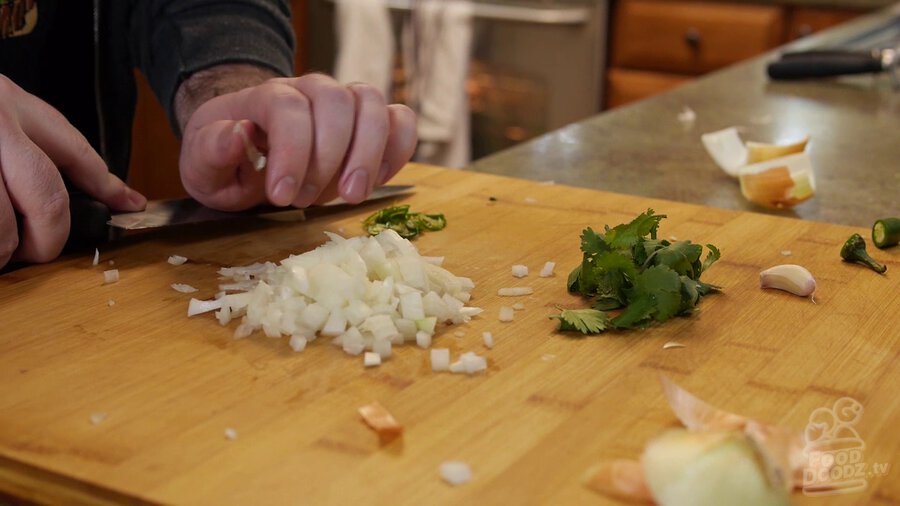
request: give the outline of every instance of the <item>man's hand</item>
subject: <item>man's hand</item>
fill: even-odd
[[[68,193],[60,173],[61,170],[72,183],[112,209],[124,211],[137,211],[143,209],[147,200],[109,172],[104,162],[87,141],[57,110],[22,89],[5,76],[0,75],[0,268],[11,260],[30,262],[47,262],[59,255],[69,234],[70,224]]]
[[[352,203],[363,202],[375,186],[384,184],[411,158],[417,142],[414,113],[404,105],[387,105],[380,92],[365,84],[342,85],[326,75],[313,74],[295,78],[271,78],[238,90],[207,98],[192,113],[183,98],[194,90],[212,89],[216,85],[196,86],[197,82],[183,84],[176,98],[176,113],[180,119],[189,118],[184,128],[180,165],[182,182],[191,196],[208,206],[222,210],[241,210],[266,202],[280,206],[306,207],[314,203],[323,203],[339,196]],[[243,134],[267,155],[267,168],[261,172],[255,171],[246,154]],[[218,69],[219,77],[224,77],[224,69]],[[198,79],[209,82],[211,75]]]

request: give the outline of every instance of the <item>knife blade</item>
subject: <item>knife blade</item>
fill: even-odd
[[[249,210],[238,212],[224,212],[211,209],[190,198],[148,201],[145,211],[126,213],[111,213],[106,206],[81,193],[71,192],[70,199],[71,232],[65,249],[69,250],[87,247],[92,247],[116,238],[124,231],[129,231],[199,223],[220,221],[289,212],[302,213],[305,219],[342,211],[353,206],[340,199],[321,205],[300,209],[289,207],[259,206]],[[411,185],[385,185],[375,189],[363,203],[371,202],[408,193],[415,188]]]
[[[114,213],[108,221],[108,225],[126,230],[135,230],[233,219],[238,217],[255,216],[299,210],[291,207],[259,206],[242,212],[224,212],[209,208],[190,198],[150,201],[144,211],[127,213]],[[370,202],[406,193],[413,189],[413,185],[388,185],[375,188],[365,202]],[[339,198],[323,205],[310,207],[303,210],[307,218],[348,208],[352,205]]]

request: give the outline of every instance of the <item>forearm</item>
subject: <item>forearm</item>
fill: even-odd
[[[279,74],[270,69],[250,64],[223,64],[196,72],[181,83],[176,92],[174,99],[174,111],[178,128],[177,135],[181,135],[187,122],[198,107],[207,101],[218,96],[260,84],[271,78],[280,77]]]

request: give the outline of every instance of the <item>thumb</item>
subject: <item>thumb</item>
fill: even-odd
[[[265,200],[265,173],[257,170],[249,160],[246,144],[253,146],[265,146],[264,133],[253,123],[247,120],[216,120],[194,129],[189,128],[182,145],[180,164],[181,179],[185,189],[191,196],[208,207],[225,211],[236,211],[249,208]]]
[[[96,179],[89,184],[83,184],[82,187],[85,192],[107,205],[111,210],[122,211],[138,211],[142,210],[146,207],[147,199],[144,195],[125,184],[122,180],[112,173],[107,173],[105,178]]]

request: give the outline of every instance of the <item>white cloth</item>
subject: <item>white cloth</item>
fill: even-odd
[[[415,2],[410,24],[404,28],[403,41],[404,60],[410,81],[410,103],[418,113],[417,131],[420,143],[415,157],[417,161],[448,167],[460,168],[468,164],[471,158],[470,115],[466,83],[471,55],[473,6],[470,0],[420,0]]]
[[[345,84],[360,82],[369,84],[380,90],[386,97],[390,98],[395,45],[389,10],[385,0],[336,0],[336,29],[338,40],[338,51],[334,73],[337,80]]]

